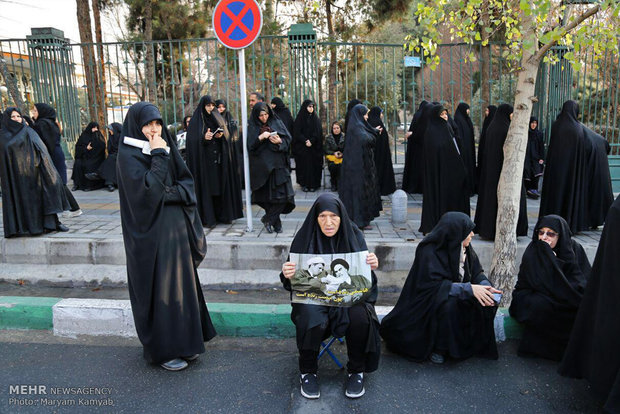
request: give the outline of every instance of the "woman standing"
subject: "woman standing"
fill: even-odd
[[[571,239],[571,232],[565,220],[556,214],[540,218],[536,225],[532,240],[524,252],[510,308],[510,315],[525,327],[518,350],[520,356],[538,356],[557,361],[561,360],[590,274],[591,267],[583,247],[577,242]]]
[[[395,178],[389,141],[389,134],[383,122],[383,111],[380,107],[376,106],[369,111],[368,123],[377,130],[377,139],[375,147],[375,163],[377,170],[377,174],[379,185],[379,191],[380,195],[391,195],[396,189]]]
[[[85,175],[87,179],[96,180],[104,179],[104,184],[110,192],[113,192],[117,186],[116,169],[118,148],[122,129],[122,124],[115,122],[108,126],[107,154],[106,158],[95,173],[88,173]]]
[[[305,100],[302,104],[294,123],[294,128],[292,146],[292,152],[295,159],[297,183],[301,186],[304,192],[308,191],[313,192],[320,188],[323,165],[323,143],[321,122],[315,110],[315,103],[311,100]]]
[[[330,336],[345,337],[349,360],[347,364],[348,376],[345,387],[345,395],[350,398],[359,398],[365,393],[364,384],[364,374],[375,371],[379,362],[381,346],[378,332],[379,324],[374,307],[378,292],[377,281],[374,271],[380,266],[375,253],[369,253],[366,260],[372,271],[372,283],[369,296],[362,302],[349,307],[333,307],[320,305],[296,303],[292,304],[291,318],[296,327],[297,346],[299,351],[299,361],[301,393],[304,397],[312,399],[321,397],[317,377],[319,348],[321,341]],[[363,234],[349,218],[343,204],[334,194],[326,193],[319,196],[311,208],[304,222],[294,238],[290,249],[290,253],[325,254],[359,252],[367,250]],[[295,275],[296,265],[291,262],[285,262],[282,267],[280,278],[285,289],[291,290],[291,278]]]
[[[264,103],[260,102],[255,104],[248,122],[248,145],[250,165],[252,197],[252,203],[257,204],[265,210],[265,214],[261,219],[268,233],[277,232],[282,232],[282,226],[280,214],[287,214],[295,208],[294,194],[288,166],[288,152],[291,138],[284,125],[274,114],[270,106]]]
[[[2,189],[2,203],[4,234],[6,238],[18,236],[30,236],[52,231],[68,231],[68,228],[59,222],[57,215],[70,208],[66,196],[65,187],[54,165],[45,145],[34,130],[27,126],[17,108],[11,106],[3,113],[0,131],[0,182]]]
[[[271,106],[275,115],[282,121],[288,132],[292,135],[294,126],[294,120],[290,111],[288,107],[284,103],[281,98],[277,97],[273,97],[271,101]]]
[[[33,128],[44,143],[62,180],[63,184],[67,185],[67,173],[64,153],[61,147],[61,133],[57,122],[55,109],[50,105],[43,103],[36,103],[31,112],[34,123]]]
[[[495,115],[497,108],[495,105],[489,105],[485,110],[485,116],[481,130],[479,141],[477,159],[477,177],[476,175],[478,186],[480,183],[480,177],[483,164],[485,147],[486,141],[486,132],[489,126]]]
[[[473,122],[470,117],[470,108],[468,104],[462,101],[457,107],[454,116],[454,121],[458,130],[458,135],[460,138],[460,147],[461,157],[466,170],[467,177],[468,177],[467,181],[471,189],[470,195],[477,194],[476,183],[476,161],[475,146]]]
[[[538,119],[535,117],[531,117],[528,130],[528,139],[525,159],[524,172],[524,177],[527,196],[534,199],[539,199],[538,185],[539,179],[543,174],[544,164],[544,145],[542,132],[538,128]]]
[[[339,121],[332,122],[331,133],[325,138],[325,152],[330,173],[331,191],[338,191],[338,184],[339,180],[345,141],[345,135],[342,131],[341,125]]]
[[[422,194],[424,185],[424,136],[432,104],[424,100],[420,104],[412,120],[407,139],[407,144],[403,176],[403,181],[402,188],[405,192],[413,194],[415,193]]]
[[[349,114],[349,120],[347,136],[347,141],[343,155],[343,159],[338,187],[339,198],[346,207],[349,218],[361,229],[370,229],[370,223],[374,218],[379,216],[382,209],[381,200],[378,189],[378,184],[374,159],[374,149],[376,140],[375,129],[368,124],[368,108],[361,103],[352,108]]]
[[[75,147],[75,160],[73,168],[72,178],[74,184],[72,191],[80,189],[84,191],[89,191],[101,188],[104,184],[103,180],[99,178],[91,180],[86,177],[87,174],[96,172],[105,159],[105,150],[106,146],[104,137],[99,130],[99,125],[95,122],[89,123],[80,136]]]
[[[192,116],[187,134],[187,165],[194,178],[197,206],[203,225],[207,227],[212,227],[219,223],[229,224],[234,220],[243,216],[241,193],[237,172],[235,170],[227,125],[224,119],[215,108],[215,103],[209,95],[202,97]]]
[[[240,135],[237,121],[233,117],[231,113],[228,109],[227,101],[219,99],[214,102],[217,110],[224,120],[227,126],[229,134],[229,139],[228,139],[234,171],[236,172],[239,178],[240,187],[243,188],[244,179],[243,158],[243,144]]]
[[[174,371],[184,369],[205,350],[204,343],[216,335],[208,313],[198,277],[197,268],[206,254],[206,242],[196,203],[193,179],[163,123],[158,107],[146,102],[138,102],[130,108],[124,121],[122,133],[124,140],[119,147],[118,164],[119,194],[122,230],[127,260],[128,285],[137,334],[143,346],[144,358],[151,363],[160,364],[164,369]]]

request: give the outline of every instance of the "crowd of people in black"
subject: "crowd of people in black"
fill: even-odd
[[[503,149],[514,110],[509,104],[487,107],[476,154],[475,131],[467,103],[459,103],[453,119],[443,104],[423,101],[414,115],[407,137],[403,190],[424,195],[420,230],[425,236],[416,249],[413,263],[395,308],[379,323],[374,307],[377,296],[378,257],[370,251],[366,261],[372,272],[372,286],[366,300],[348,308],[293,303],[291,318],[296,327],[302,396],[318,399],[317,355],[321,341],[330,336],[346,337],[349,360],[345,395],[356,399],[364,394],[364,374],[378,369],[381,336],[390,350],[411,360],[438,363],[472,357],[498,359],[493,323],[502,294],[486,276],[471,242],[474,233],[493,241],[498,207],[497,188],[503,165]],[[241,194],[243,149],[239,129],[225,101],[203,96],[191,116],[183,119],[184,158],[157,107],[144,101],[131,106],[122,124],[112,123],[106,140],[95,122],[88,123],[75,145],[72,190],[119,189],[122,228],[127,258],[128,284],[134,317],[146,360],[169,370],[182,370],[204,350],[204,343],[215,336],[196,270],[206,254],[205,228],[243,217]],[[530,118],[517,236],[527,235],[526,197],[541,198],[539,217],[530,243],[523,254],[509,312],[525,328],[517,353],[560,361],[561,375],[587,378],[612,413],[620,410],[620,360],[615,357],[620,331],[613,318],[618,313],[618,260],[612,255],[620,249],[618,228],[620,197],[614,202],[608,163],[609,143],[578,121],[579,104],[567,100],[552,127],[547,157],[536,117]],[[296,208],[290,165],[293,156],[297,182],[304,192],[320,189],[325,160],[330,171],[332,192],[319,195],[294,239],[289,252],[303,254],[344,254],[368,250],[362,232],[382,210],[382,197],[396,191],[389,136],[380,106],[370,109],[359,100],[350,100],[344,122],[333,121],[325,138],[315,101],[305,99],[295,119],[279,97],[268,103],[255,91],[250,97],[247,144],[252,202],[266,211],[261,220],[267,232],[282,232],[281,216]],[[2,114],[0,133],[0,174],[5,238],[68,230],[57,218],[63,211],[78,212],[79,207],[67,187],[66,168],[60,142],[61,131],[52,106],[36,103],[31,120],[14,107]],[[573,234],[606,223],[593,266]],[[289,291],[296,264],[286,261],[279,278]],[[475,218],[471,219],[470,196],[478,194]],[[542,193],[538,194],[539,177],[543,176]]]

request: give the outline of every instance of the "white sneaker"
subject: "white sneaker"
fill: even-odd
[[[81,216],[83,213],[81,209],[79,209],[75,211],[67,211],[63,212],[63,217],[67,218],[71,218]]]

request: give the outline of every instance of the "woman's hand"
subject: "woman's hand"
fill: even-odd
[[[285,262],[282,266],[282,272],[285,278],[290,279],[294,276],[295,272],[296,265],[292,262]]]
[[[366,263],[370,265],[371,269],[371,270],[375,270],[378,268],[379,264],[379,262],[377,256],[373,253],[372,252],[367,254]]]
[[[89,149],[89,151],[93,149],[92,144],[91,146],[91,142],[89,142],[86,148],[88,151]]]
[[[223,132],[218,132],[218,133],[214,135],[214,137],[219,139],[220,138],[223,136]]]
[[[282,139],[278,136],[280,135],[275,135],[271,136],[270,134],[269,138],[270,142],[274,144],[280,144],[282,143]]]
[[[205,140],[212,140],[214,134],[210,131],[210,128],[208,128],[206,133],[205,134]]]
[[[259,140],[262,141],[270,138],[270,132],[266,131],[264,132],[258,136]]]
[[[496,289],[491,286],[471,284],[472,290],[475,297],[479,302],[483,306],[495,306],[495,302],[493,298],[493,293],[502,293],[502,291]]]
[[[146,136],[149,141],[150,146],[151,150],[159,149],[160,148],[165,149],[167,146],[166,141],[161,137],[160,133],[157,133],[153,135],[148,134]]]
[[[343,155],[342,152],[338,151],[337,150],[334,154],[336,158],[342,158]]]
[[[310,140],[306,140],[305,143],[305,144],[307,147],[311,147],[312,145],[311,141]]]

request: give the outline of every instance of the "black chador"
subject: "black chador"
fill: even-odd
[[[503,149],[510,124],[513,107],[507,104],[501,104],[498,109],[486,132],[485,154],[478,189],[478,198],[475,215],[476,231],[483,239],[494,240],[495,238],[498,203],[497,190],[503,165],[504,155]],[[528,228],[525,187],[522,185],[516,236],[526,236]]]
[[[289,168],[288,157],[291,137],[281,120],[275,116],[270,106],[265,103],[257,103],[253,109],[248,124],[248,146],[250,167],[252,198],[252,203],[257,204],[265,210],[265,216],[261,219],[268,232],[282,232],[281,214],[287,214],[295,208],[294,191],[292,185]],[[266,133],[276,133],[282,143],[273,143],[269,137],[261,139],[260,136]]]
[[[81,134],[75,146],[75,160],[73,168],[72,178],[74,185],[73,191],[79,189],[85,191],[95,190],[104,186],[104,180],[92,180],[87,178],[85,174],[96,173],[102,163],[105,159],[105,153],[106,145],[105,140],[99,129],[99,125],[95,122],[91,122],[86,127]]]
[[[117,186],[116,169],[118,149],[121,136],[122,126],[119,122],[114,122],[109,127],[109,131],[107,143],[107,150],[108,154],[104,162],[100,166],[97,172],[100,177],[104,179],[104,183],[108,188],[108,190],[113,191],[115,186]]]
[[[486,142],[486,132],[498,108],[494,105],[490,105],[486,108],[485,117],[481,130],[479,141],[477,159],[477,183],[480,184],[480,176],[484,160],[484,154]]]
[[[538,183],[539,179],[543,174],[544,165],[540,162],[544,160],[544,146],[543,135],[538,126],[538,119],[535,117],[531,117],[528,129],[528,138],[524,168],[524,176],[525,184],[528,195],[538,199]],[[531,125],[535,125],[534,129]]]
[[[290,111],[288,107],[284,103],[281,98],[277,97],[273,97],[271,101],[272,108],[274,113],[283,123],[287,130],[292,137],[293,134],[294,120]]]
[[[187,157],[187,165],[194,178],[198,212],[205,227],[213,227],[217,223],[230,223],[234,220],[243,216],[240,185],[238,175],[234,165],[228,128],[224,119],[215,108],[215,103],[210,96],[203,96],[193,114],[188,129],[186,137]],[[207,133],[212,134],[208,140]]]
[[[416,250],[414,261],[399,298],[393,310],[382,320],[380,332],[389,349],[415,361],[425,361],[433,352],[444,354],[453,358],[460,359],[477,356],[493,359],[498,357],[493,324],[497,306],[482,306],[473,295],[472,285],[491,285],[484,273],[477,256],[472,246],[463,247],[463,243],[473,229],[474,225],[470,218],[463,213],[449,212],[444,215],[434,229],[421,241]]]
[[[345,206],[351,220],[361,228],[369,225],[370,221],[379,216],[382,209],[374,160],[374,150],[376,139],[375,129],[370,126],[364,117],[368,112],[368,107],[358,103],[349,113],[349,124],[338,186],[339,196]]]
[[[64,226],[59,223],[57,215],[70,208],[65,191],[65,187],[54,165],[45,145],[34,130],[26,125],[22,119],[20,111],[16,108],[10,107],[3,113],[0,131],[0,182],[2,189],[2,205],[4,232],[5,237],[38,235],[48,231],[61,230],[66,231]],[[11,119],[13,113],[16,120]]]
[[[424,185],[424,135],[426,127],[428,115],[431,105],[428,101],[423,100],[420,104],[416,112],[413,117],[409,130],[411,133],[407,140],[407,145],[403,175],[403,181],[402,188],[405,192],[422,194]]]
[[[379,362],[381,345],[378,333],[379,324],[374,307],[378,295],[376,275],[372,271],[372,285],[370,294],[364,302],[351,307],[334,307],[296,303],[292,304],[291,318],[296,327],[297,346],[299,351],[299,365],[302,373],[317,373],[317,358],[320,342],[330,335],[341,337],[345,336],[349,358],[347,366],[349,373],[371,372],[376,370]],[[307,254],[324,254],[358,252],[368,250],[362,233],[349,218],[342,202],[332,192],[320,195],[312,206],[304,222],[295,236],[289,252]],[[340,225],[336,234],[330,238],[323,234],[317,221],[318,215],[326,210],[340,216]],[[290,280],[280,274],[280,278],[286,290],[291,290]]]
[[[363,104],[363,102],[357,98],[353,98],[348,102],[347,106],[347,110],[345,114],[344,123],[344,128],[343,132],[347,133],[346,132],[348,127],[349,119],[351,111],[355,106],[359,104]]]
[[[566,351],[559,368],[560,375],[578,378],[585,378],[589,383],[593,392],[603,403],[604,411],[611,413],[620,413],[620,351],[620,324],[617,319],[620,314],[620,277],[620,262],[618,258],[620,246],[620,196],[613,203],[605,219],[605,224],[592,268],[591,276],[581,302]]]
[[[292,153],[295,158],[296,172],[297,183],[306,191],[313,191],[321,187],[321,183],[323,160],[323,139],[321,122],[316,112],[316,106],[314,102],[310,100],[305,100],[302,104],[294,123],[294,127],[292,145]]]
[[[605,148],[605,140],[578,121],[579,107],[575,101],[568,100],[564,104],[561,112],[552,126],[549,146],[546,160],[547,164],[543,184],[539,215],[557,214],[565,218],[574,233],[589,229],[600,225],[604,222],[605,214],[613,200],[613,196],[608,163]]]
[[[245,179],[244,174],[243,141],[239,130],[237,121],[233,117],[228,108],[227,100],[219,99],[215,101],[215,106],[227,125],[229,136],[228,140],[231,153],[231,157],[235,171],[238,175],[241,188],[244,188],[244,183]]]
[[[163,123],[158,107],[146,102],[140,102],[133,105],[127,113],[122,130],[123,141],[119,145],[117,166],[122,230],[127,262],[128,287],[136,329],[143,347],[145,359],[152,363],[159,363],[205,352],[204,342],[210,340],[216,334],[210,319],[198,277],[197,268],[205,256],[207,247],[201,222],[198,214],[192,176],[166,128],[162,128],[161,136],[167,143],[170,151],[160,148],[144,154],[145,149],[124,143],[129,137],[148,146],[148,140],[141,129],[152,121]]]
[[[454,121],[457,127],[460,140],[459,145],[462,160],[465,166],[468,179],[467,181],[471,189],[471,194],[476,194],[476,162],[475,145],[473,124],[469,114],[469,104],[462,102],[457,107],[454,116]]]
[[[376,106],[369,111],[368,123],[375,128],[379,127],[376,144],[374,153],[375,157],[375,163],[377,170],[377,176],[379,184],[379,193],[382,195],[391,195],[396,189],[395,178],[389,141],[389,136],[388,131],[383,122],[382,117],[383,110],[380,107]]]
[[[466,170],[454,135],[446,120],[442,116],[447,117],[447,110],[441,105],[433,105],[425,130],[424,161],[425,165],[424,174],[424,192],[420,231],[425,234],[432,230],[445,212],[452,211],[461,211],[469,217],[470,213],[470,205],[469,200],[470,192],[468,184]]]
[[[33,127],[45,145],[60,176],[64,184],[67,185],[67,171],[64,152],[61,147],[61,134],[60,129],[56,121],[56,110],[51,106],[44,103],[36,103],[35,106],[37,113]]]
[[[583,247],[577,242],[571,239],[571,232],[565,220],[555,214],[540,218],[534,230],[533,240],[526,249],[522,258],[517,283],[514,290],[510,310],[510,315],[525,326],[518,351],[520,356],[538,356],[558,361],[562,358],[582,297],[591,268]],[[556,235],[544,235],[539,237],[539,231],[543,228],[551,229]],[[553,249],[545,239],[555,243]]]

